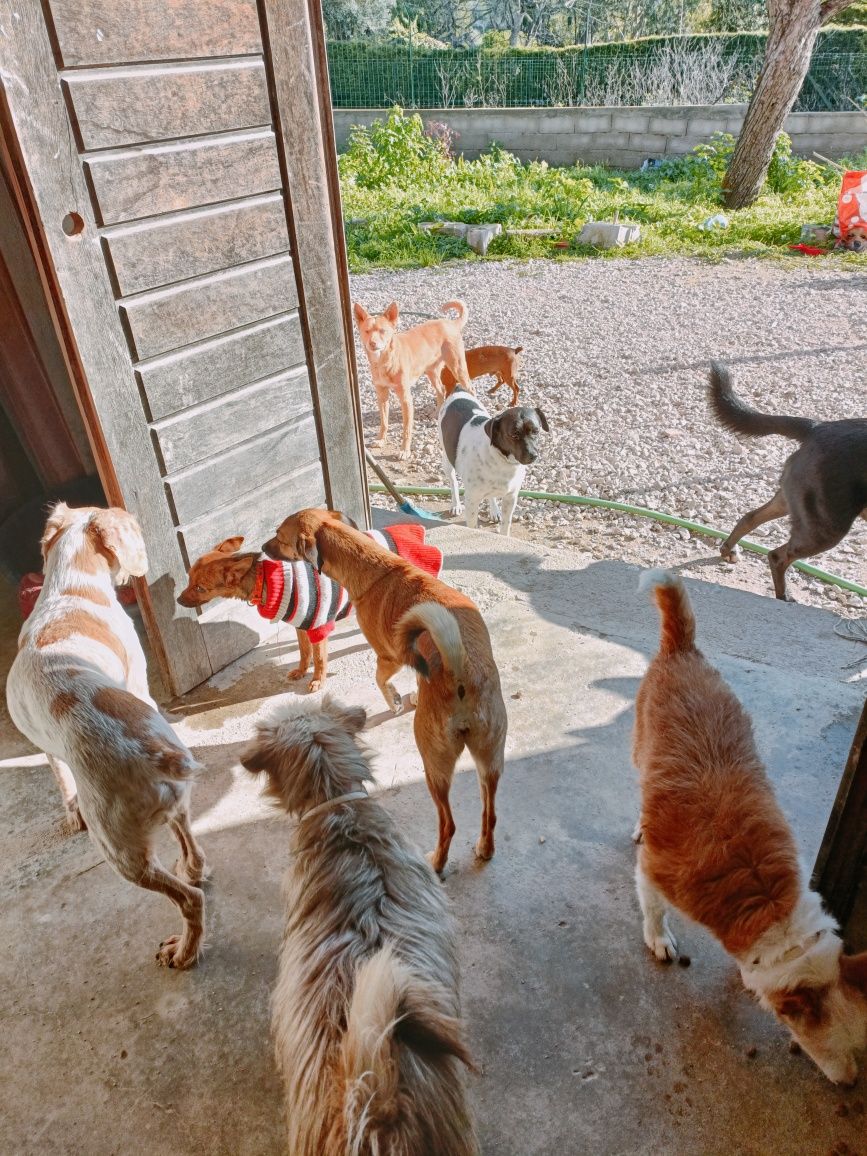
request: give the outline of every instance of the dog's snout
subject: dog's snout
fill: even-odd
[[[178,596],[176,600],[180,606],[189,608],[195,605],[190,596],[189,591],[183,591]]]
[[[279,560],[280,556],[279,545],[276,538],[272,538],[264,543],[260,550],[270,558]]]

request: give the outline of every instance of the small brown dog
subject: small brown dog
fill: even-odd
[[[519,388],[517,383],[520,355],[524,348],[520,346],[515,348],[491,345],[466,349],[466,360],[469,377],[475,379],[489,374],[496,378],[495,384],[487,390],[488,396],[492,396],[503,384],[508,385],[511,391],[510,407],[516,407],[518,403]],[[456,378],[446,366],[442,372],[441,379],[444,393],[446,397],[456,384]]]
[[[466,746],[473,756],[479,778],[483,809],[481,834],[475,849],[479,859],[489,860],[494,853],[495,797],[504,762],[507,716],[488,632],[477,608],[469,598],[380,547],[353,526],[343,514],[319,509],[305,509],[287,518],[262,550],[272,558],[308,560],[347,589],[355,606],[359,626],[378,657],[376,681],[389,708],[397,714],[403,710],[401,698],[391,679],[404,666],[411,666],[419,676],[414,731],[429,790],[438,810],[439,828],[437,847],[429,858],[437,873],[444,869],[455,827],[448,799],[456,761]]]
[[[867,227],[863,226],[850,226],[847,231],[843,244],[847,250],[855,252],[863,252],[867,251]]]
[[[455,300],[443,304],[442,311],[453,309],[458,313],[457,319],[447,318],[430,320],[401,333],[397,330],[399,306],[393,301],[381,315],[370,315],[360,303],[354,303],[353,310],[360,338],[368,358],[380,416],[380,430],[372,446],[379,448],[384,444],[388,431],[390,394],[395,393],[401,407],[403,420],[403,438],[399,460],[410,459],[414,420],[413,386],[421,376],[427,375],[440,405],[444,396],[441,381],[442,372],[445,367],[471,392],[462,334],[467,318],[467,307],[463,301]]]
[[[738,964],[745,986],[788,1027],[793,1037],[832,1082],[851,1084],[858,1073],[854,1053],[867,1044],[867,954],[845,957],[833,920],[822,909],[821,898],[803,884],[794,837],[778,804],[755,747],[750,720],[722,678],[695,647],[695,621],[684,586],[678,577],[652,570],[642,577],[642,588],[652,587],[662,620],[660,649],[642,681],[636,702],[633,760],[639,771],[642,798],[636,880],[643,917],[645,943],[660,962],[677,958],[677,945],[668,925],[666,906],[670,904],[709,930]]]
[[[272,1022],[278,1066],[284,1079],[289,1154],[297,1156],[477,1156],[478,1150],[467,1103],[461,1064],[472,1066],[461,1027],[455,933],[442,888],[420,856],[406,843],[389,814],[363,788],[373,777],[359,737],[367,716],[362,708],[344,707],[326,696],[319,707],[297,704],[258,728],[258,736],[240,756],[246,770],[267,774],[267,795],[298,821],[291,831],[290,859],[284,887],[286,923],[272,1005]]]

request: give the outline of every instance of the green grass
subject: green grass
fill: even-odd
[[[477,161],[452,160],[442,141],[425,135],[421,119],[395,111],[369,129],[355,129],[347,152],[339,159],[349,262],[351,271],[436,265],[449,260],[547,257],[554,259],[691,255],[717,260],[732,252],[810,261],[787,247],[798,242],[803,222],[832,223],[839,191],[839,175],[830,169],[791,156],[788,138],[781,135],[764,193],[752,207],[728,214],[729,228],[703,231],[697,226],[722,209],[720,184],[734,141],[722,135],[686,156],[669,160],[660,168],[642,173],[581,166],[554,169],[543,162],[522,163],[496,145]],[[493,239],[486,258],[475,256],[461,240],[424,232],[418,224],[434,220],[502,223],[505,228],[553,227],[558,232],[548,238],[504,236]],[[600,252],[575,241],[587,219],[611,220],[618,210],[622,220],[641,224],[641,241],[624,248]],[[863,255],[838,252],[831,258],[835,265],[865,265]],[[848,167],[867,168],[867,153],[850,161]],[[570,242],[568,249],[554,248],[555,240]]]

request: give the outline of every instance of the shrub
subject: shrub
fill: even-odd
[[[421,117],[417,114],[406,116],[399,107],[394,107],[384,121],[377,120],[369,127],[353,126],[350,134],[348,151],[340,157],[340,170],[343,177],[352,179],[363,188],[375,189],[394,184],[408,185],[416,181],[435,181],[441,177],[444,169],[449,163],[448,150],[443,140],[426,133]]]

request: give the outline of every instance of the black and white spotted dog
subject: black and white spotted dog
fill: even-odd
[[[474,528],[478,526],[478,509],[482,500],[488,499],[493,520],[500,521],[500,533],[509,536],[513,513],[528,465],[537,459],[539,452],[539,437],[542,431],[548,432],[549,427],[542,409],[520,406],[507,409],[494,418],[472,394],[457,386],[448,395],[439,412],[438,421],[444,468],[452,493],[451,515],[459,515],[463,509],[459,495],[458,475],[463,482],[467,525]],[[498,500],[502,500],[502,512]]]

